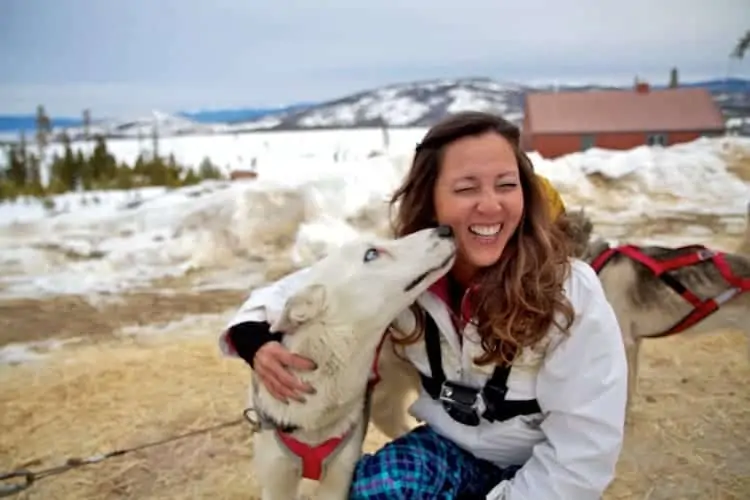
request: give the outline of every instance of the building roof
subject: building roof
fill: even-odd
[[[531,93],[527,95],[525,112],[528,117],[529,132],[536,134],[577,133],[707,131],[723,130],[725,126],[722,114],[708,90],[697,88],[678,88],[658,90],[647,89],[642,83],[641,90],[614,90],[547,92]]]

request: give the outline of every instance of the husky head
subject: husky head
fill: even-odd
[[[343,245],[312,266],[307,277],[306,286],[288,298],[279,317],[272,325],[271,331],[281,331],[292,334],[307,322],[324,323],[332,327],[344,325],[355,332],[370,334],[384,331],[397,315],[411,305],[415,299],[450,269],[455,259],[456,248],[453,233],[447,225],[420,231],[398,239],[361,238]]]

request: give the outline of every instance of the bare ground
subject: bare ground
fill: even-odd
[[[195,292],[189,291],[160,291],[156,290],[130,293],[93,303],[85,297],[75,296],[61,296],[43,299],[15,299],[0,302],[0,346],[15,342],[25,342],[43,340],[51,338],[62,339],[75,337],[108,338],[118,329],[126,326],[156,324],[173,320],[188,314],[200,314],[219,313],[238,306],[247,295],[247,291],[223,290]]]
[[[249,371],[241,362],[219,358],[215,335],[222,324],[194,324],[190,328],[207,335],[181,338],[115,338],[105,333],[125,325],[182,319],[189,313],[221,311],[238,305],[244,294],[236,292],[182,293],[166,297],[143,293],[127,296],[125,302],[90,309],[72,299],[24,303],[22,307],[2,309],[3,325],[33,325],[36,330],[63,335],[80,331],[99,332],[96,341],[59,352],[45,363],[0,367],[0,424],[0,470],[26,466],[35,469],[57,465],[68,459],[156,440],[241,417]],[[604,499],[695,499],[740,500],[750,496],[750,367],[747,342],[738,332],[718,332],[712,336],[662,339],[644,342],[639,393],[616,478]],[[250,430],[243,424],[187,438],[41,480],[28,491],[15,497],[19,499],[237,499],[258,498],[251,465]],[[372,452],[384,442],[377,430],[370,430],[365,449]]]

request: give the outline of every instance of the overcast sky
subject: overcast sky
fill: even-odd
[[[278,105],[331,98],[389,83],[439,77],[487,76],[500,80],[528,82],[557,81],[632,82],[635,73],[666,82],[671,65],[679,66],[682,80],[731,75],[750,77],[750,54],[743,63],[728,64],[728,53],[750,24],[750,0],[397,0],[0,0],[0,113],[32,113],[40,102],[54,115],[79,116],[81,108],[90,107],[94,115],[112,115],[158,109],[169,111]]]

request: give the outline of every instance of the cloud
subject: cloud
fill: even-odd
[[[73,113],[87,105],[106,113],[155,107],[171,110],[202,107],[275,104],[330,97],[395,81],[446,76],[483,75],[506,80],[540,80],[621,77],[630,80],[636,74],[666,75],[674,64],[686,75],[725,76],[728,55],[738,37],[750,26],[750,13],[745,0],[674,0],[617,2],[600,0],[501,2],[497,0],[427,0],[360,2],[349,0],[276,0],[268,2],[236,0],[131,0],[127,2],[105,2],[94,0],[5,0],[0,3],[0,83],[0,111],[33,110],[39,101],[62,113]],[[747,75],[749,62],[737,69]]]

